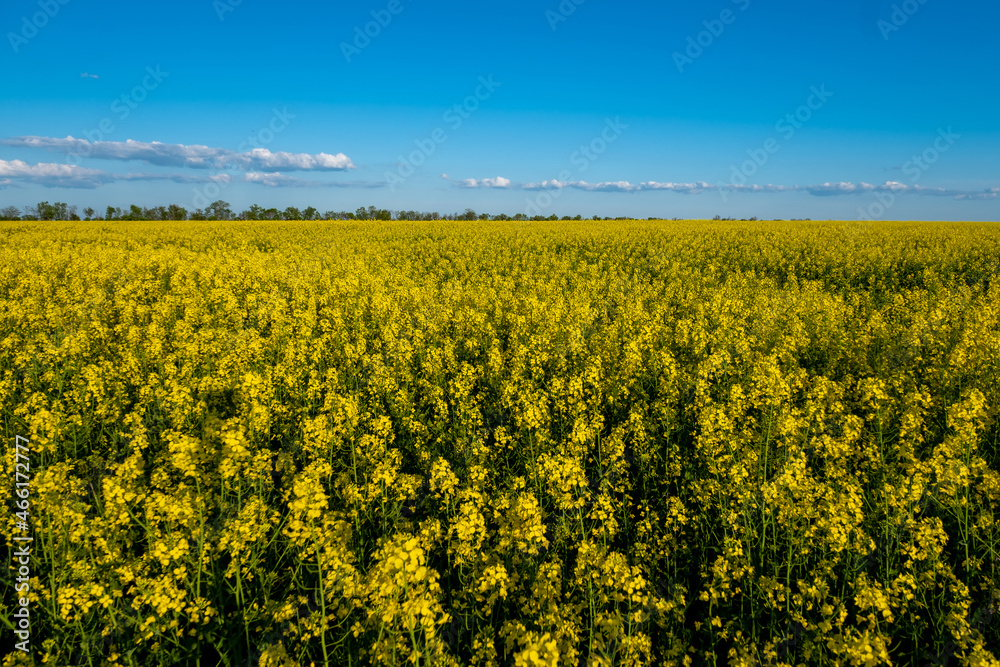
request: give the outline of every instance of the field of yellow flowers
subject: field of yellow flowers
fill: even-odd
[[[2,665],[364,665],[999,665],[1000,647],[1000,223],[930,223],[581,221],[577,222],[0,223],[0,402],[2,406],[5,531]],[[15,593],[15,435],[30,438],[31,653],[13,650]]]

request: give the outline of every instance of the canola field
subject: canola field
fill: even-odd
[[[5,542],[2,664],[99,665],[1000,665],[1000,428],[1000,223],[586,221],[578,222],[354,222],[0,223],[0,374]],[[18,550],[30,533],[30,652],[16,651]],[[17,435],[30,441],[30,484],[16,486]],[[27,533],[16,513],[27,488]]]

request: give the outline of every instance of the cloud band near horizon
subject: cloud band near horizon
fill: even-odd
[[[328,182],[302,179],[282,173],[286,171],[337,172],[355,169],[354,162],[344,154],[275,152],[259,147],[243,152],[207,146],[135,141],[90,141],[69,136],[64,139],[34,136],[20,136],[0,139],[0,145],[23,148],[36,148],[78,157],[122,161],[138,161],[155,166],[226,172],[207,176],[178,173],[116,173],[73,164],[44,163],[30,164],[21,160],[0,160],[0,187],[7,187],[19,182],[51,187],[94,188],[113,182],[130,181],[169,181],[182,183],[245,182],[273,188],[296,187],[379,188],[386,184],[366,181]],[[694,195],[708,192],[729,193],[777,193],[804,192],[817,197],[830,197],[882,192],[954,198],[958,200],[1000,199],[1000,186],[980,190],[909,185],[895,181],[876,184],[844,181],[807,185],[709,183],[705,181],[681,182],[642,181],[636,184],[626,180],[596,182],[557,179],[517,183],[506,177],[453,179],[447,174],[441,174],[454,188],[541,191],[572,189],[588,192],[625,193],[656,191]]]
[[[113,141],[92,141],[72,137],[60,138],[32,136],[19,136],[0,140],[0,145],[13,147],[43,149],[81,158],[126,161],[140,161],[151,165],[200,169],[258,171],[342,171],[356,168],[350,158],[344,154],[273,152],[266,148],[258,147],[242,152],[202,145],[169,144],[155,141],[143,142],[130,139],[123,142]]]
[[[615,192],[628,193],[644,191],[668,191],[686,194],[699,194],[707,192],[769,193],[803,192],[820,197],[887,192],[898,194],[912,194],[948,197],[971,200],[1000,198],[1000,186],[981,190],[974,190],[908,185],[895,181],[888,181],[879,185],[862,182],[829,182],[811,185],[795,185],[713,184],[703,181],[684,183],[646,181],[634,184],[628,181],[612,181],[593,183],[581,180],[569,181],[551,180],[513,184],[509,179],[502,177],[479,179],[470,178],[453,180],[446,174],[441,176],[458,188],[503,189],[518,189],[528,191],[562,190],[566,188],[592,192]]]

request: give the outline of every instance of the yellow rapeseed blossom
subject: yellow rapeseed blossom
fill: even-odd
[[[218,653],[221,661],[273,665],[882,665],[933,662],[998,666],[1000,594],[1000,440],[1000,227],[995,223],[596,220],[590,221],[24,221],[0,223],[0,404],[6,429],[0,489],[16,608],[23,593],[31,613],[32,657],[8,648],[2,664],[192,664]]]

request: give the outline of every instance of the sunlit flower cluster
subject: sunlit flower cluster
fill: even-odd
[[[679,221],[475,222],[200,222],[168,223],[4,223],[0,285],[0,407],[6,427],[3,473],[15,480],[14,433],[31,439],[32,657],[7,651],[1,665],[343,665],[999,665],[1000,618],[1000,227],[996,224]],[[6,543],[15,550],[16,518],[8,511]],[[11,482],[0,489],[8,508],[17,500]]]

